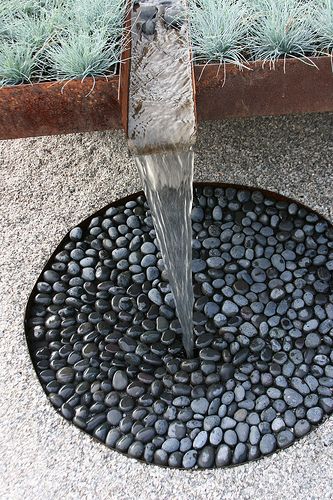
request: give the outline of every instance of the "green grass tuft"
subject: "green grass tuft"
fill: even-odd
[[[103,30],[99,32],[89,33],[84,31],[72,32],[67,32],[61,43],[50,47],[46,53],[46,64],[49,68],[49,77],[56,80],[83,79],[89,76],[95,77],[102,76],[107,76],[112,74],[112,70],[119,61],[119,50],[114,48],[114,44],[109,43],[107,31]]]
[[[246,65],[246,60],[252,60],[269,61],[273,65],[278,58],[301,58],[305,63],[312,64],[308,57],[328,53],[333,54],[333,0],[190,0],[189,16],[191,25],[191,35],[195,60],[210,62],[233,62],[240,66]]]
[[[245,61],[244,52],[244,41],[247,33],[251,15],[244,0],[190,0],[189,5],[190,31],[194,59],[198,61],[216,61],[220,63],[234,63],[242,67]]]
[[[34,56],[32,47],[24,46],[17,44],[6,42],[8,43],[3,43],[0,49],[0,86],[11,85],[22,83],[30,83],[34,78],[36,70],[36,61]]]
[[[305,2],[301,0],[256,0],[254,7],[255,15],[254,23],[250,30],[248,41],[248,46],[254,60],[258,60],[274,62],[279,58],[283,57],[305,57],[315,54],[317,39],[312,18],[312,1]]]
[[[49,80],[82,79],[88,77],[108,76],[114,72],[120,59],[122,29],[127,0],[0,0],[0,86]],[[233,63],[241,67],[246,66],[248,61],[254,60],[269,61],[273,66],[277,59],[292,57],[310,63],[309,56],[331,54],[333,70],[333,0],[189,0],[190,31],[194,61],[199,62]]]
[[[0,0],[0,85],[9,85],[46,80],[81,79],[87,77],[107,76],[113,73],[120,58],[120,40],[122,32],[126,0]]]
[[[333,56],[333,0],[316,0],[314,4],[313,23],[317,38],[318,42],[318,51],[322,54],[328,54]]]

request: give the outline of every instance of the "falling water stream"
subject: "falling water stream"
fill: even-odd
[[[191,58],[189,50],[188,29],[186,23],[176,29],[164,21],[170,8],[184,8],[185,0],[141,0],[139,9],[133,9],[132,18],[132,48],[129,93],[128,136],[130,149],[135,156],[146,195],[152,214],[158,242],[167,272],[182,332],[183,344],[188,357],[193,357],[193,333],[192,329],[193,307],[191,233],[191,213],[193,194],[193,166],[194,158],[191,149],[196,137],[196,127]]]
[[[188,357],[193,357],[193,338],[192,327],[193,305],[192,272],[192,245],[191,212],[193,196],[192,190],[194,154],[190,151],[138,156],[136,160],[152,215],[157,237],[168,275],[169,282],[173,293],[176,308],[183,334],[183,344]]]

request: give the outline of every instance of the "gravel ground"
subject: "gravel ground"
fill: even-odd
[[[331,499],[333,494],[333,418],[291,448],[258,462],[227,470],[185,472],[144,465],[108,450],[58,416],[47,401],[29,360],[23,330],[24,308],[31,289],[50,253],[68,230],[83,219],[112,200],[139,189],[139,180],[132,161],[128,156],[123,135],[119,132],[0,142],[0,159],[2,178],[0,203],[3,216],[2,249],[0,354],[1,366],[0,391],[0,441],[1,445],[0,482],[1,499],[53,499],[59,497],[69,499],[121,499],[166,498],[282,499],[292,497],[296,499]],[[217,124],[207,124],[201,129],[197,146],[196,179],[236,182],[275,190],[294,197],[333,219],[332,186],[332,114],[286,118],[240,120]]]

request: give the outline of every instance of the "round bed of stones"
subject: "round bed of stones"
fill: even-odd
[[[287,447],[310,431],[333,411],[333,228],[324,218],[301,204],[269,192],[239,186],[202,184],[195,186],[192,216],[193,234],[193,268],[195,357],[186,359],[181,340],[181,331],[166,273],[155,236],[151,215],[143,194],[138,193],[114,203],[98,212],[70,231],[53,254],[33,289],[27,308],[25,324],[30,354],[40,381],[51,403],[62,416],[111,448],[149,463],[178,468],[202,468],[223,467],[253,460]]]

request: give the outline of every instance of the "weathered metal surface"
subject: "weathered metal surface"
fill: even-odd
[[[168,9],[161,0],[141,0],[132,11],[132,18],[131,31],[132,36],[131,49],[131,68],[129,78],[128,137],[128,142],[131,152],[138,155],[158,153],[173,150],[187,149],[196,141],[196,123],[192,69],[188,23],[185,17],[180,26],[176,27],[166,22]],[[168,7],[186,14],[186,0],[172,0]]]
[[[119,87],[119,97],[121,117],[121,124],[127,136],[128,124],[128,112],[129,104],[128,100],[129,96],[129,84],[131,65],[131,53],[132,39],[131,32],[132,16],[131,1],[128,1],[127,11],[124,26],[124,30],[122,40],[122,45],[123,51],[122,51],[120,68]]]
[[[29,85],[24,85],[0,89],[0,139],[10,139],[14,138],[83,132],[98,130],[107,130],[121,127],[118,94],[119,77],[115,76],[108,80],[104,79],[97,79],[94,85],[93,79],[87,79],[83,82],[77,80],[68,82],[45,83]]]
[[[274,70],[267,65],[263,66],[259,63],[249,65],[253,69],[240,71],[234,65],[227,65],[225,76],[223,67],[213,64],[194,67],[196,82],[196,100],[198,121],[221,120],[233,117],[245,117],[333,111],[333,76],[330,57],[312,58],[319,69],[309,66],[298,60],[288,59],[285,63],[285,72],[283,61],[278,61]],[[127,99],[126,86],[122,89],[123,100],[119,103],[118,92],[119,76],[107,80],[97,78],[94,90],[86,97],[93,85],[93,81],[87,78],[83,83],[76,81],[66,83],[47,83],[4,88],[0,90],[0,139],[9,139],[14,138],[112,129],[121,127],[121,108]]]
[[[198,117],[198,121],[213,120],[219,120],[231,117],[244,117],[333,111],[333,75],[330,57],[311,58],[316,67],[295,59],[279,60],[271,70],[268,63],[263,66],[260,62],[249,64],[250,70],[245,69],[241,71],[234,65],[227,65],[224,72],[224,67],[216,64],[211,64],[204,66],[195,66]]]

